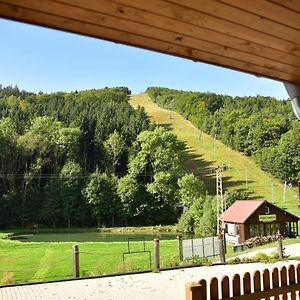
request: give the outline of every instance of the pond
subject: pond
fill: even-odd
[[[137,239],[143,239],[143,238],[147,241],[153,240],[155,238],[162,240],[167,240],[176,239],[176,233],[166,233],[111,233],[89,232],[81,232],[77,233],[71,232],[73,233],[45,233],[27,234],[15,236],[12,238],[23,242],[127,242],[128,238]]]

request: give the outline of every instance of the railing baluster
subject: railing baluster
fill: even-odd
[[[296,267],[297,279],[297,283],[300,283],[300,263],[299,264],[298,263]]]
[[[207,284],[206,280],[202,279],[203,280],[199,280],[201,281],[199,282],[202,287],[201,296],[202,298],[199,299],[203,300],[207,300]]]
[[[240,296],[241,294],[240,278],[241,277],[237,274],[236,273],[233,277],[233,296]]]
[[[281,266],[280,273],[281,283],[281,287],[283,287],[287,286],[287,270],[285,266],[283,266],[282,268]],[[287,298],[287,293],[284,293],[282,296],[282,300],[287,300],[288,296]]]
[[[289,285],[292,285],[296,283],[295,273],[295,269],[294,265],[290,265],[288,268],[288,275],[289,281]],[[291,300],[296,300],[296,292],[294,291],[292,292],[291,293]]]
[[[261,291],[261,276],[259,271],[255,271],[254,276],[254,292]]]
[[[243,283],[244,295],[249,294],[251,294],[251,279],[250,274],[251,273],[248,272],[244,273],[243,278]]]
[[[213,300],[217,300],[219,299],[218,290],[218,279],[214,277],[214,278],[211,279],[210,284],[210,299]]]
[[[279,275],[278,268],[273,268],[272,273],[272,288],[278,288],[279,286]],[[279,295],[274,295],[274,300],[279,300]]]
[[[269,290],[270,290],[270,273],[268,269],[264,269],[263,272],[263,289],[264,291]],[[270,300],[270,297],[266,297],[265,300]]]
[[[229,285],[229,280],[228,276],[224,276],[221,280],[221,291],[222,299],[227,298],[231,297],[230,296]]]

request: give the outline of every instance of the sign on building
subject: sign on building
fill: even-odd
[[[270,222],[276,221],[276,214],[270,214],[268,215],[259,215],[259,222],[269,223]]]

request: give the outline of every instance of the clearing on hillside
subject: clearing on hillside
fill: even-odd
[[[139,106],[143,106],[153,122],[171,130],[176,134],[179,139],[186,143],[188,155],[188,159],[185,165],[185,172],[193,173],[199,176],[206,184],[210,193],[214,195],[216,188],[216,182],[214,168],[224,165],[228,166],[229,170],[223,172],[223,190],[233,189],[243,191],[248,191],[252,198],[263,198],[299,216],[299,210],[297,207],[297,193],[295,188],[287,188],[285,200],[283,193],[283,183],[273,177],[259,168],[256,164],[254,160],[232,149],[198,129],[189,121],[184,119],[182,116],[172,111],[161,108],[152,101],[147,94],[138,94],[131,97],[130,104],[135,108]]]

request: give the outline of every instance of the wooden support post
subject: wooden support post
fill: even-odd
[[[159,245],[159,239],[154,239],[154,265],[155,269],[159,270],[160,268],[160,260]]]
[[[178,246],[179,260],[182,261],[183,259],[183,255],[182,236],[178,235],[177,234]]]
[[[279,258],[282,259],[283,259],[284,254],[283,251],[282,235],[280,233],[278,236],[278,246]]]
[[[73,245],[73,278],[78,278],[80,277],[79,262],[79,249],[78,245]]]
[[[221,234],[218,235],[219,246],[220,258],[221,264],[225,264],[226,263],[225,256],[224,242],[223,235]]]
[[[192,282],[191,283],[187,283],[185,286],[186,294],[185,300],[205,300],[206,298],[205,291],[200,283]]]

